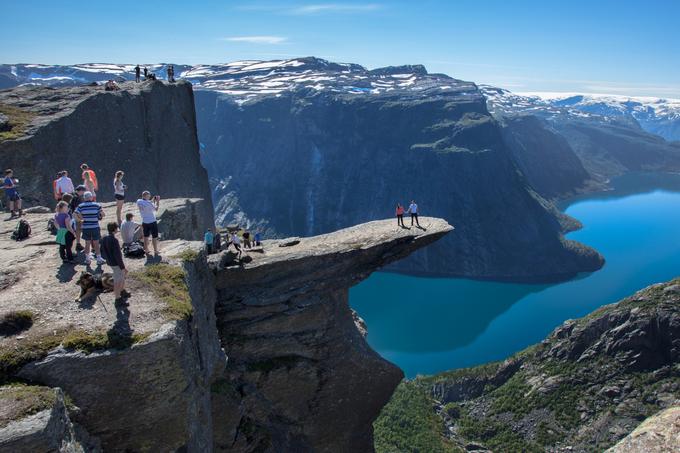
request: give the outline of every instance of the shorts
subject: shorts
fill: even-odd
[[[10,194],[7,194],[7,199],[11,202],[18,201],[21,199],[19,193],[16,191]]]
[[[157,222],[152,222],[154,223],[144,223],[142,224],[143,230],[143,236],[147,239],[150,235],[152,238],[158,238],[159,234],[158,230],[158,226]]]
[[[125,199],[125,196],[123,195],[118,194],[114,194],[115,201],[116,200],[121,201]]]
[[[124,270],[122,269],[118,266],[109,266],[111,267],[114,281],[114,283],[117,282],[121,281],[124,277]]]
[[[99,241],[101,238],[101,233],[99,228],[93,229],[95,228],[90,228],[88,229],[82,229],[81,236],[82,240],[89,241]]]

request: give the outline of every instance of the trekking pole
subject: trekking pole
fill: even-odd
[[[99,295],[97,295],[97,299],[101,304],[107,314],[108,314],[108,310],[107,310],[105,305],[101,299]]]

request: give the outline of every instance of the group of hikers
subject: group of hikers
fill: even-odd
[[[63,170],[57,173],[57,177],[52,184],[54,198],[56,202],[55,214],[51,224],[55,231],[60,257],[64,264],[75,264],[73,246],[75,242],[75,253],[83,252],[85,264],[89,266],[94,259],[97,265],[108,264],[112,270],[114,281],[114,291],[117,303],[126,294],[124,290],[127,271],[124,263],[122,249],[129,256],[136,256],[128,251],[136,250],[140,252],[137,256],[151,255],[150,245],[155,256],[159,256],[159,231],[156,215],[160,206],[160,196],[154,196],[146,189],[136,202],[141,218],[141,224],[135,222],[133,213],[129,212],[122,218],[127,186],[123,183],[124,171],[116,171],[113,180],[113,188],[116,205],[116,220],[107,224],[107,237],[101,238],[100,222],[105,218],[105,212],[97,201],[98,181],[96,173],[84,162],[80,167],[82,180],[82,184],[75,186],[67,171]],[[10,219],[23,216],[20,197],[17,186],[19,182],[12,169],[6,169],[2,187],[5,191],[11,214]],[[116,236],[117,232],[121,233],[122,247]]]
[[[175,83],[174,72],[174,65],[168,65],[166,68],[167,78],[168,82]],[[148,70],[146,66],[143,69],[143,73],[145,80],[156,80],[156,75]],[[136,65],[134,69],[135,71],[135,82],[139,83],[141,80],[142,67],[141,69],[139,65]]]
[[[234,228],[230,233],[227,229],[227,240],[224,246],[222,240],[222,233],[217,229],[214,234],[212,228],[208,228],[204,235],[204,242],[206,253],[209,254],[217,253],[224,249],[228,249],[230,245],[233,245],[237,252],[239,258],[242,256],[243,250],[261,246],[261,233],[257,232],[254,235],[251,240],[251,232],[246,230],[242,232],[241,237],[239,237],[239,232],[237,228]]]

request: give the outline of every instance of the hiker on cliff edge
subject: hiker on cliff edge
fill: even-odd
[[[176,82],[175,81],[174,76],[174,66],[172,65],[168,65],[167,70],[168,81],[172,83]]]
[[[397,216],[398,226],[399,226],[403,228],[407,228],[404,224],[403,218],[405,210],[404,210],[403,206],[399,203],[397,203],[396,208],[396,218]]]
[[[414,222],[414,218],[416,224],[419,229],[420,227],[418,220],[418,206],[415,201],[416,200],[412,200],[410,206],[409,204],[408,212],[410,213],[411,219],[411,226],[413,226]]]
[[[135,70],[135,80],[138,84],[140,81],[140,66],[138,65],[136,65]]]
[[[11,218],[16,216],[21,217],[23,213],[21,207],[22,201],[17,189],[18,179],[14,177],[13,170],[8,168],[5,172],[5,176],[1,188],[5,190],[5,194],[8,200],[8,205],[10,210]]]

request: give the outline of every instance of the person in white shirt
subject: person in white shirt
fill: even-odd
[[[158,237],[159,235],[156,214],[159,208],[160,200],[160,196],[156,195],[152,199],[150,191],[144,191],[141,198],[137,200],[137,205],[141,214],[142,222],[144,249],[146,254],[149,254],[148,244],[149,242],[149,237],[151,237],[155,256],[158,256]]]
[[[63,170],[60,177],[56,181],[55,191],[58,199],[60,201],[64,194],[73,194],[75,191],[74,185],[72,181],[68,176],[68,172],[65,170]]]
[[[241,244],[241,240],[236,232],[233,232],[231,236],[231,244],[235,247],[238,252],[238,258],[240,258],[242,254]]]
[[[415,225],[414,224],[414,218],[416,224],[419,229],[420,227],[418,220],[418,206],[414,200],[412,200],[410,206],[409,204],[408,212],[410,213],[411,219],[411,226]]]
[[[123,245],[128,245],[134,242],[142,240],[142,229],[140,225],[133,221],[133,213],[127,213],[125,221],[123,221],[120,227],[121,236],[123,241]]]
[[[127,187],[122,180],[125,172],[119,170],[115,174],[113,183],[114,191],[114,197],[116,201],[116,215],[117,221],[121,226],[122,220],[122,211],[125,198],[125,191]]]

